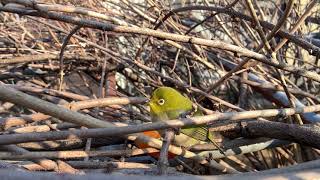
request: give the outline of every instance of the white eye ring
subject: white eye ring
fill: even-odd
[[[158,102],[159,105],[163,105],[165,102],[165,100],[163,99],[159,99]]]

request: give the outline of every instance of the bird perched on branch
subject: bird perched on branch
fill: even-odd
[[[151,99],[149,103],[152,121],[156,122],[157,121],[164,121],[173,119],[184,118],[190,116],[199,116],[204,115],[198,108],[194,107],[192,101],[188,98],[184,96],[176,90],[172,88],[168,87],[160,87],[155,90],[152,94]],[[199,144],[207,142],[213,143],[217,147],[221,153],[223,153],[222,149],[215,143],[213,135],[208,129],[205,125],[201,126],[197,126],[193,125],[195,126],[190,126],[181,128],[176,136],[175,136],[173,144],[187,148],[192,146],[196,144]]]

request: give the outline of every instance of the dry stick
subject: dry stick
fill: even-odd
[[[271,148],[288,145],[293,143],[291,141],[275,139],[271,139],[263,137],[259,138],[244,138],[231,140],[227,142],[223,143],[225,151],[226,152],[228,153],[228,158],[233,155],[248,153],[255,151],[259,151],[264,149]],[[192,146],[189,150],[198,152],[209,151],[214,152],[216,153],[211,153],[210,157],[215,158],[220,158],[224,156],[224,155],[219,152],[219,151],[214,145],[210,144],[199,144]],[[217,131],[217,129],[213,128],[214,131]],[[232,127],[236,128],[236,125]],[[232,128],[229,128],[229,132],[230,130]],[[240,132],[239,135],[241,135]]]
[[[120,169],[147,169],[154,168],[154,165],[152,164],[146,164],[130,162],[118,162],[100,161],[65,161],[70,165],[78,169],[103,169],[108,171],[109,173],[111,170],[111,173],[113,169],[119,170]],[[19,165],[29,170],[44,170],[44,169],[35,164],[29,163],[19,163]]]
[[[232,79],[239,80],[243,83],[247,84],[253,87],[257,87],[257,88],[273,90],[278,91],[284,91],[283,87],[277,85],[273,85],[268,83],[260,83],[253,81],[252,81],[245,79],[234,76]],[[293,94],[311,98],[313,100],[317,101],[318,103],[320,102],[320,98],[319,98],[314,95],[299,89],[289,88],[288,87],[288,91]]]
[[[72,29],[70,33],[64,38],[63,43],[61,47],[60,53],[59,56],[59,60],[60,74],[59,91],[62,91],[63,82],[64,72],[64,52],[68,43],[74,33],[75,34],[82,26],[77,25],[76,27]]]
[[[142,169],[151,168],[155,167],[151,164],[146,164],[130,162],[106,162],[88,161],[87,162],[81,161],[67,161],[67,163],[77,168],[83,169],[81,168],[89,169],[87,168],[91,169],[96,168],[96,169],[101,168],[107,168],[124,169],[122,168],[129,169]]]
[[[48,159],[40,158],[32,161],[36,163],[42,168],[45,170],[52,170],[62,172],[70,173],[74,174],[81,173],[80,171],[75,169],[62,161],[60,161],[57,163],[53,161]],[[1,147],[4,148],[8,150],[9,151],[13,151],[13,152],[22,154],[26,153],[30,153],[30,151],[26,150],[15,145],[6,145]],[[63,168],[60,167],[63,166]]]
[[[42,69],[51,70],[49,71],[59,70],[59,66],[55,65],[38,64],[28,64],[28,67],[34,68],[38,68]],[[88,71],[97,72],[101,69],[100,68],[96,66],[95,67],[87,66],[78,66],[76,67],[72,67],[72,70],[80,71],[80,70],[84,71]],[[69,68],[70,69],[71,65]]]
[[[55,170],[57,169],[57,165],[54,161],[46,159],[41,159],[43,158],[33,161],[38,164],[44,168],[44,169],[49,170]],[[6,145],[1,147],[7,150],[15,153],[19,153],[24,154],[24,153],[28,153],[31,151],[28,151],[22,148],[15,145]]]
[[[142,103],[147,101],[147,99],[142,97],[111,97],[107,98],[97,99],[92,100],[92,99],[76,102],[71,103],[66,105],[67,109],[78,110],[85,108],[102,107],[110,105],[122,105],[131,104]],[[7,129],[13,126],[23,125],[26,124],[30,122],[41,121],[49,118],[51,117],[42,113],[35,113],[35,114],[23,116],[21,117],[12,117],[0,119],[0,127],[3,129]]]
[[[33,142],[49,140],[68,139],[96,137],[116,136],[151,130],[157,130],[171,128],[179,128],[184,126],[208,124],[220,120],[230,120],[223,123],[227,125],[221,128],[218,126],[220,122],[214,123],[215,128],[211,128],[211,130],[217,129],[217,131],[224,131],[237,129],[239,126],[239,120],[256,118],[261,117],[265,117],[286,116],[301,113],[320,111],[320,105],[315,105],[302,108],[271,109],[267,110],[262,110],[239,112],[234,112],[220,113],[211,115],[173,120],[145,124],[133,126],[113,127],[106,128],[74,130],[53,132],[32,133],[1,135],[0,138],[0,145],[28,142]],[[291,124],[263,121],[252,121],[252,123],[248,125],[248,128],[256,128],[256,124],[263,123],[266,127],[278,126],[282,128],[282,136],[274,136],[276,130],[269,130],[269,132],[265,132],[264,136],[272,138],[285,138],[303,143],[308,144],[314,147],[320,147],[320,142],[312,140],[319,137],[318,127],[305,125],[301,126],[295,124]],[[310,136],[309,138],[303,139],[306,134]],[[295,134],[288,134],[295,130]],[[258,136],[263,136],[257,132]],[[159,149],[161,146],[156,145]],[[291,135],[291,139],[290,139],[289,135]],[[242,122],[242,124],[246,122]]]
[[[271,60],[275,62],[280,62],[277,58],[275,54],[275,51],[272,50],[267,38],[266,37],[256,14],[252,3],[251,0],[246,0],[247,5],[249,8],[251,14],[252,14],[254,21],[257,25],[257,30],[260,37],[263,41],[264,47],[269,54],[271,54],[272,58]],[[284,91],[286,95],[290,105],[290,107],[296,107],[296,106],[292,99],[292,95],[289,93],[285,79],[283,74],[281,70],[277,69],[276,70],[276,71],[280,78],[280,81],[284,89]],[[290,0],[288,4],[287,5],[287,9],[286,9],[284,17],[287,18],[293,8],[294,2],[294,0]],[[296,115],[297,120],[299,119],[301,123],[299,124],[303,124],[299,115]],[[284,22],[284,18],[282,16],[281,20],[282,24]],[[291,118],[289,115],[289,119],[291,119]],[[270,35],[272,33],[271,31]]]
[[[77,150],[67,151],[48,151],[26,152],[20,153],[14,152],[0,152],[0,159],[12,160],[27,159],[40,159],[44,158],[55,159],[71,159],[75,158],[94,157],[110,157],[129,156],[133,156],[151,153],[159,152],[160,151],[154,148],[144,148],[146,149],[120,150],[98,151],[81,151]]]
[[[18,144],[18,146],[24,148],[32,150],[54,150],[61,149],[59,150],[74,148],[82,147],[83,146],[85,142],[81,139],[77,138],[79,139],[73,138],[75,139],[62,140],[50,141],[34,142],[30,142],[22,143]]]
[[[3,84],[5,85],[12,88],[22,91],[26,92],[41,93],[47,94],[49,95],[62,97],[69,98],[75,100],[81,100],[81,101],[85,100],[89,100],[90,98],[86,96],[81,95],[69,92],[64,91],[60,91],[52,89],[41,88],[29,86],[24,86],[8,84]]]
[[[229,4],[220,11],[217,12],[211,15],[200,22],[192,26],[185,34],[186,35],[188,34],[197,27],[207,21],[211,19],[211,18],[216,16],[223,11],[227,10],[233,7],[237,4],[239,0],[234,0],[233,2]],[[167,18],[171,16],[169,13],[168,15],[167,15],[161,20],[157,26],[158,28],[162,23],[163,22],[167,19]],[[209,3],[207,2],[206,3],[209,7]]]
[[[36,126],[30,126],[16,128],[10,129],[7,130],[11,133],[23,133],[38,132],[47,132],[51,130],[49,126],[47,125],[38,125]]]
[[[163,143],[161,148],[160,155],[157,166],[158,168],[158,172],[160,175],[164,175],[168,174],[168,165],[169,167],[168,155],[169,147],[174,138],[175,134],[174,130],[172,129],[167,129],[165,132],[165,136],[163,140]]]
[[[291,34],[292,34],[299,28],[301,24],[305,22],[305,21],[309,16],[312,12],[312,11],[316,6],[319,3],[318,0],[315,0],[311,1],[309,5],[305,11],[305,12],[298,20],[296,24],[289,32]],[[279,50],[288,40],[287,38],[284,38],[274,49],[275,52]]]
[[[53,11],[69,13],[73,13],[90,16],[92,17],[99,18],[105,20],[112,20],[113,18],[108,16],[104,14],[98,13],[84,8],[71,6],[69,5],[51,4],[50,5],[44,4],[37,4],[37,9],[40,9],[44,11]],[[13,2],[25,5],[26,6],[31,7],[33,8],[35,2],[22,0],[11,0],[11,2]]]
[[[110,31],[124,33],[131,33],[152,36],[157,37],[163,39],[167,39],[182,42],[195,44],[207,46],[229,51],[235,52],[247,57],[252,58],[256,60],[274,67],[309,78],[315,81],[320,82],[320,75],[314,72],[305,70],[300,70],[295,67],[289,65],[284,63],[277,63],[271,62],[269,58],[261,54],[248,50],[249,49],[239,47],[234,45],[228,44],[218,40],[210,40],[188,36],[162,32],[144,28],[120,26],[89,20],[80,19],[76,17],[68,16],[50,12],[43,14],[36,11],[7,7],[0,7],[0,11],[16,13],[24,15],[37,16],[66,22],[87,27],[104,30],[105,31]],[[196,8],[203,9],[213,9],[220,10],[213,7],[200,6],[196,6]],[[314,52],[317,52],[319,48],[315,47],[312,47]],[[229,9],[225,12],[230,11]],[[302,42],[305,44],[307,42]],[[270,24],[266,25],[271,26]],[[284,32],[281,33],[284,34]]]
[[[0,118],[0,128],[4,130],[6,130],[11,127],[16,126],[23,125],[32,122],[40,121],[45,120],[49,118],[50,118],[50,116],[40,113],[34,113],[36,114],[28,115],[24,115],[20,117],[16,117]]]
[[[86,109],[96,107],[104,107],[110,105],[119,105],[136,104],[143,103],[147,102],[148,99],[143,97],[107,97],[109,98],[93,99],[92,99],[84,101],[74,102],[69,104],[70,109],[75,110]]]
[[[52,54],[37,54],[35,55],[26,55],[4,59],[0,59],[0,65],[6,65],[20,63],[37,62],[42,61],[57,60],[59,59],[58,55]],[[64,55],[64,59],[67,60],[88,61],[97,61],[97,59],[91,56],[85,56],[66,54],[68,55]]]

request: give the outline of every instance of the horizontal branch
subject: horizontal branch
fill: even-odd
[[[0,59],[0,65],[5,65],[19,63],[36,62],[41,61],[58,60],[59,58],[59,56],[58,55],[50,54],[39,54],[35,55],[25,55],[17,57],[10,58],[4,59]],[[64,55],[64,57],[65,60],[69,60],[88,61],[97,61],[97,58],[95,58],[91,56],[87,56],[69,55],[68,54]]]
[[[136,149],[120,150],[98,151],[82,151],[78,150],[68,151],[46,151],[28,152],[20,154],[21,153],[11,152],[0,152],[0,159],[10,160],[27,159],[39,159],[43,158],[56,159],[71,159],[75,158],[94,157],[110,157],[129,156],[133,156],[151,153],[158,152],[160,152],[156,149],[152,148],[148,148],[144,149]]]
[[[271,140],[263,142],[259,142],[254,144],[250,144],[232,148],[230,149],[226,149],[222,155],[219,151],[220,150],[215,150],[203,151],[199,153],[198,154],[198,155],[212,158],[213,159],[218,159],[222,158],[226,156],[231,156],[243,154],[260,151],[264,149],[268,149],[286,145],[290,144],[290,142],[276,139],[277,140]]]
[[[277,122],[261,121],[255,121],[241,122],[237,120],[251,119],[261,117],[287,116],[299,113],[319,111],[320,109],[320,105],[313,106],[309,106],[304,108],[297,108],[275,109],[250,111],[219,113],[205,116],[179,119],[162,122],[151,123],[133,126],[129,126],[92,129],[72,130],[67,131],[47,132],[16,134],[0,135],[0,145],[21,143],[24,142],[33,142],[51,140],[85,138],[91,138],[122,135],[129,134],[151,130],[157,130],[171,128],[179,128],[184,126],[197,125],[212,123],[218,120],[229,120],[230,125],[221,130],[223,131],[232,130],[242,130],[240,133],[244,136],[254,136],[275,138],[294,141],[312,146],[320,149],[320,141],[315,141],[315,139],[320,138],[320,133],[319,131],[320,127],[316,126],[289,124]],[[308,135],[308,139],[304,137]]]

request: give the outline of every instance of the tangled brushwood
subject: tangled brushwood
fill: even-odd
[[[162,178],[154,175],[167,175],[174,179],[198,178],[202,179],[293,178],[308,179],[320,175],[320,126],[319,69],[320,47],[320,6],[318,0],[260,1],[255,0],[203,1],[106,0],[70,0],[51,1],[43,0],[0,0],[0,167],[0,175],[9,179],[41,179],[45,178],[74,179],[104,179],[108,177],[121,178],[131,175],[135,178]],[[191,112],[166,121],[153,122],[148,104],[152,91],[161,86],[173,87],[191,100],[190,105]],[[174,138],[183,133],[187,126],[206,126],[213,135],[213,143],[202,143],[184,147],[174,143]],[[202,116],[191,116],[195,112],[203,112]],[[61,177],[56,176],[57,172],[67,174]]]

